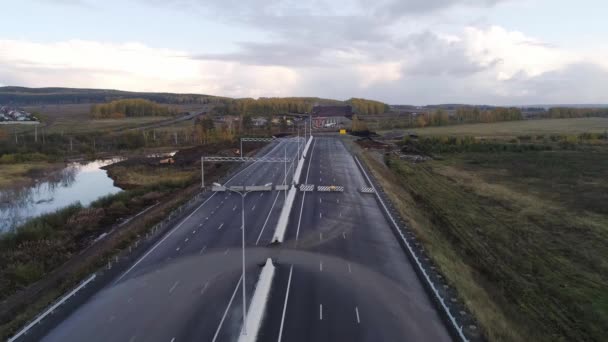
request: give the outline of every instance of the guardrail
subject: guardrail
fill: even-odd
[[[13,342],[28,332],[30,328],[37,324],[48,315],[61,305],[68,299],[74,295],[83,288],[96,278],[97,274],[93,274],[70,292],[66,295],[58,300],[45,311],[41,314],[36,317],[36,318],[23,328],[16,334],[12,337],[8,339],[8,342]]]

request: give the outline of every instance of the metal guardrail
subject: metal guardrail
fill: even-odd
[[[74,295],[83,288],[96,278],[97,274],[92,274],[91,276],[82,282],[79,285],[66,295],[57,301],[41,314],[39,315],[16,334],[12,337],[7,340],[9,342],[14,342],[29,331],[33,326],[37,324],[48,315],[50,314],[61,305],[68,299]]]

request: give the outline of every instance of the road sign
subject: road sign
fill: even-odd
[[[346,130],[344,129],[340,129],[340,135],[345,135],[346,134]]]

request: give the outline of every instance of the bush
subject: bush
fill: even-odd
[[[9,280],[15,283],[19,286],[25,285],[31,283],[40,279],[44,274],[44,268],[38,262],[33,261],[26,263],[20,263],[11,267],[8,272],[7,277],[8,275]]]

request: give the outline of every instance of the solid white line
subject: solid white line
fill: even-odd
[[[263,232],[268,222],[271,215],[273,209],[281,192],[277,190],[277,194],[273,203],[270,210],[268,215],[260,232],[256,241],[256,245],[258,245],[259,242]]]
[[[224,313],[216,331],[216,332],[211,342],[215,342],[218,336],[224,321],[232,303],[242,280],[242,274],[237,284],[229,302]]]
[[[322,320],[323,318],[323,308],[322,304],[320,304],[319,311],[319,319]]]
[[[292,275],[293,269],[293,264],[290,268],[290,270],[287,287],[285,299],[283,309],[280,327],[278,339],[278,342],[280,342],[281,341],[284,323],[289,294]]]
[[[115,284],[119,281],[125,276],[142,261],[162,243],[178,229],[191,217],[205,204],[217,193],[215,192],[189,215],[183,220],[172,230],[162,239],[147,252],[135,263],[117,279],[112,283]]]
[[[178,282],[177,280],[169,290],[169,293],[172,293],[173,291],[179,283],[179,279]]]
[[[356,317],[357,323],[360,324],[360,319],[358,307],[355,307]]]

